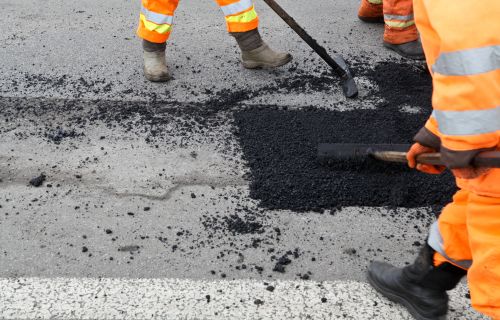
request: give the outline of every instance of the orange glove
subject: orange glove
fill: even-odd
[[[437,152],[435,149],[422,145],[419,143],[414,143],[411,147],[407,154],[408,164],[410,168],[415,168],[420,171],[425,173],[432,174],[441,174],[445,170],[445,166],[438,166],[423,164],[418,164],[416,160],[417,156],[421,154],[429,153],[433,153]]]

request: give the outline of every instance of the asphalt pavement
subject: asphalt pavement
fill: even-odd
[[[0,319],[280,319],[411,319],[404,309],[378,295],[365,281],[366,266],[376,258],[403,266],[411,262],[425,239],[426,229],[434,219],[425,208],[344,207],[333,212],[298,212],[263,209],[250,193],[249,171],[235,133],[231,112],[250,106],[298,108],[311,106],[339,110],[374,107],[365,98],[371,83],[359,76],[360,100],[346,100],[336,82],[320,90],[283,90],[279,87],[307,75],[320,78],[327,68],[295,34],[260,0],[256,1],[263,36],[273,47],[293,53],[294,63],[276,70],[245,70],[239,63],[236,42],[227,34],[222,14],[213,1],[182,0],[176,14],[174,31],[167,47],[167,60],[174,80],[165,84],[150,83],[142,77],[141,46],[135,34],[140,2],[119,0],[43,1],[0,0],[4,21],[0,40],[0,178]],[[279,2],[331,52],[336,51],[351,60],[361,57],[370,63],[397,58],[381,46],[383,26],[364,24],[356,19],[357,1],[321,0],[306,3],[289,0]],[[450,319],[483,319],[471,310],[465,282],[452,292]],[[46,176],[40,186],[29,185],[31,178]],[[213,119],[203,125],[200,119],[210,114]],[[284,270],[275,269],[280,260]],[[248,220],[241,222],[235,213]]]

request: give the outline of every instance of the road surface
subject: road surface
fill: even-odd
[[[0,51],[0,283],[0,319],[278,319],[410,319],[406,311],[377,294],[365,282],[366,267],[373,259],[384,259],[402,266],[411,262],[425,238],[425,231],[433,218],[424,209],[345,207],[332,214],[263,209],[250,195],[248,172],[234,129],[231,112],[250,106],[285,106],[292,109],[313,105],[324,108],[341,110],[359,107],[358,102],[345,100],[336,84],[320,90],[280,90],[280,86],[307,75],[319,78],[326,68],[262,1],[256,0],[264,39],[276,47],[294,54],[294,64],[272,71],[252,71],[241,68],[234,39],[227,35],[221,12],[212,1],[184,0],[179,6],[174,33],[167,49],[167,59],[174,79],[166,84],[148,83],[142,76],[140,41],[134,35],[140,3],[136,1],[24,1],[0,0],[4,20]],[[356,19],[357,2],[318,0],[304,5],[291,0],[281,0],[282,5],[327,48],[350,58],[361,56],[373,62],[396,58],[381,47],[382,25],[366,25]],[[483,319],[470,309],[465,283],[452,293],[450,319]],[[372,83],[358,76],[361,101]],[[28,181],[43,174],[47,177],[40,187],[31,186]],[[282,256],[288,259],[282,272],[273,271]],[[250,220],[232,223],[235,211]],[[204,116],[212,119],[203,125]]]

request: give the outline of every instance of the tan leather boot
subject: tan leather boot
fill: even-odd
[[[149,81],[156,82],[165,82],[171,79],[168,73],[168,69],[166,64],[165,51],[158,51],[152,52],[144,51],[143,55],[144,61],[144,72],[145,76]]]
[[[254,29],[246,32],[235,32],[231,33],[235,38],[242,52],[241,60],[244,67],[249,69],[266,68],[272,68],[281,66],[291,61],[292,57],[290,54],[277,52],[273,50],[262,40],[258,29]]]
[[[242,55],[241,57],[243,66],[248,69],[267,68],[273,68],[277,67],[282,66],[288,63],[292,60],[292,56],[287,53],[277,52],[271,49],[267,44],[263,43],[260,47],[249,51],[242,51]]]
[[[417,40],[399,44],[393,44],[389,42],[384,41],[383,45],[388,48],[394,51],[403,57],[415,60],[424,60],[425,58],[424,52],[420,41]]]

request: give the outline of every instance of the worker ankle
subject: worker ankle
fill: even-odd
[[[262,46],[264,42],[263,41],[257,28],[252,30],[244,32],[232,32],[230,33],[236,40],[239,46],[242,51],[249,51],[253,50]]]
[[[415,283],[420,283],[424,280],[427,275],[433,268],[433,260],[434,250],[426,243],[421,249],[413,264],[409,265],[403,269],[403,276],[408,280]]]
[[[409,281],[419,285],[428,289],[444,292],[453,289],[467,273],[466,271],[451,264],[446,262],[441,264],[438,266],[434,266],[433,258],[435,251],[426,243],[420,251],[414,263],[408,266],[403,269],[403,276]]]
[[[426,275],[421,284],[427,288],[443,291],[453,290],[460,281],[467,273],[465,270],[455,266],[449,263],[446,262],[434,268]]]
[[[151,42],[147,40],[143,39],[142,46],[143,46],[143,50],[147,52],[156,52],[165,51],[166,49],[166,43],[157,43]]]

